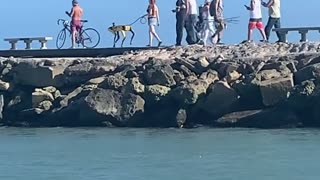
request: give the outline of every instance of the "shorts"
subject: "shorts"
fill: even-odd
[[[252,30],[256,28],[259,29],[263,29],[263,23],[261,19],[250,19],[248,27],[251,31]]]
[[[80,30],[82,26],[82,24],[80,20],[73,20],[71,23],[71,28],[72,32],[76,31],[80,31]]]
[[[158,25],[157,18],[155,17],[149,17],[148,20],[148,25],[151,26],[157,26]]]

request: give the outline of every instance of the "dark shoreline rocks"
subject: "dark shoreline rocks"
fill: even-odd
[[[301,44],[244,44],[232,46],[221,46],[211,47],[193,46],[140,51],[128,53],[124,55],[105,58],[86,58],[26,59],[0,58],[0,124],[6,126],[41,127],[77,127],[81,126],[96,127],[163,127],[190,128],[199,126],[218,127],[279,128],[306,127],[320,127],[320,56],[318,43],[305,43]]]

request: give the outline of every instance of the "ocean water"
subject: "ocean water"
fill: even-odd
[[[303,180],[318,180],[320,176],[319,166],[320,160],[320,130],[311,129],[271,130],[236,129],[208,129],[204,128],[187,130],[169,129],[104,129],[100,128],[86,129],[71,129],[63,128],[41,129],[0,128],[0,180],[7,180]]]

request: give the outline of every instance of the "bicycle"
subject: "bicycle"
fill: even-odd
[[[98,31],[93,28],[89,28],[83,29],[84,26],[82,25],[80,29],[77,34],[76,39],[76,43],[78,46],[79,47],[81,43],[81,45],[86,48],[94,48],[99,44],[100,40],[100,35]],[[56,41],[56,46],[59,50],[60,49],[64,46],[66,39],[67,33],[69,33],[69,37],[73,36],[72,35],[71,27],[69,22],[68,20],[60,19],[56,22],[59,26],[62,21],[63,28],[58,34]],[[81,24],[82,22],[83,24],[88,22],[87,20],[81,20]]]

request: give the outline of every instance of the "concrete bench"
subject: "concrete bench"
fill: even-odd
[[[289,31],[296,31],[300,33],[301,35],[300,43],[301,42],[306,42],[307,40],[307,33],[310,31],[319,31],[320,33],[320,27],[297,27],[295,28],[274,28],[273,31],[280,33],[282,37],[284,42],[287,42],[287,35]]]
[[[24,49],[31,49],[31,45],[32,41],[40,41],[38,42],[42,44],[41,45],[40,49],[47,49],[46,43],[50,40],[54,39],[51,37],[33,37],[31,38],[5,38],[4,41],[8,41],[11,45],[11,50],[15,50],[17,49],[16,44],[18,41],[22,41],[26,44],[26,48]]]

